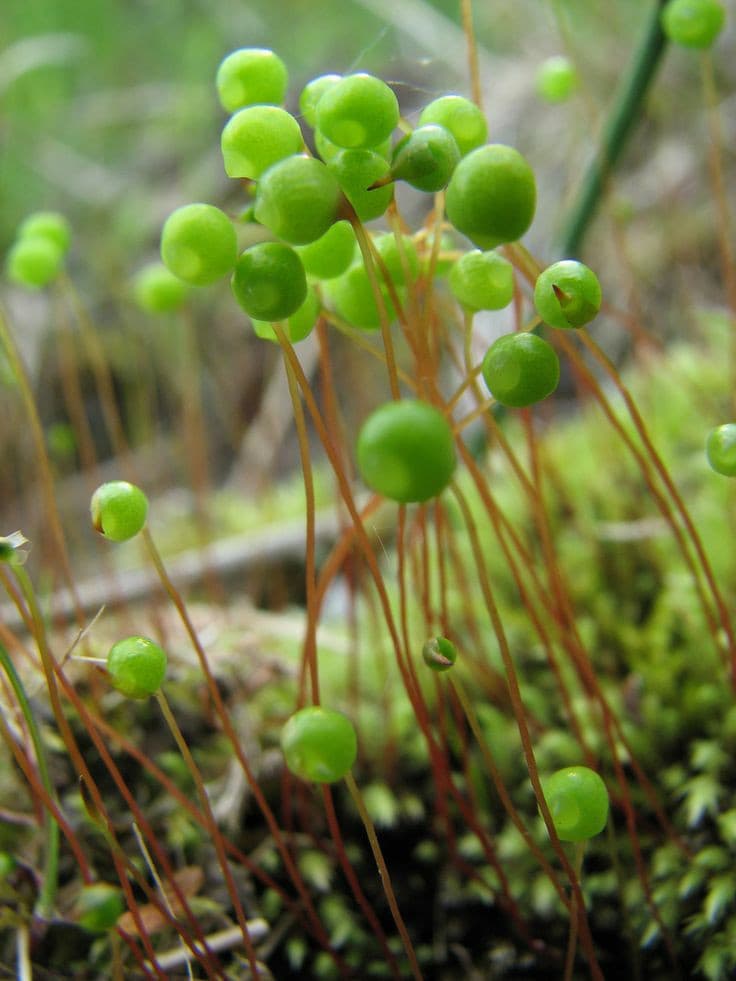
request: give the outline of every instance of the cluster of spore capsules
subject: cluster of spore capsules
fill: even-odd
[[[218,98],[231,115],[222,132],[221,145],[226,174],[245,182],[253,200],[235,222],[210,204],[196,203],[177,209],[164,224],[160,250],[166,269],[184,284],[201,287],[229,274],[233,293],[260,337],[296,343],[308,336],[321,313],[355,331],[377,331],[399,318],[399,310],[412,309],[406,298],[441,278],[467,318],[483,310],[500,310],[512,303],[517,289],[514,266],[497,248],[521,239],[532,222],[536,204],[536,179],[525,157],[511,146],[488,142],[487,122],[479,107],[461,95],[445,95],[424,106],[413,129],[401,117],[397,98],[387,83],[367,73],[321,75],[305,85],[299,100],[301,122],[312,129],[311,153],[299,121],[283,107],[288,81],[285,63],[271,50],[243,48],[223,59],[217,74]],[[507,407],[525,408],[549,396],[557,386],[561,368],[554,347],[531,330],[541,321],[553,328],[579,328],[591,321],[601,308],[601,290],[595,274],[579,261],[564,260],[541,271],[532,296],[536,312],[527,329],[500,337],[486,351],[479,371],[494,400]],[[445,409],[417,397],[387,401],[370,414],[357,436],[356,457],[361,477],[373,490],[401,504],[425,502],[441,493],[452,479],[456,467],[455,436]],[[291,717],[281,735],[286,764],[296,776],[318,783],[331,783],[348,774],[357,754],[357,740],[351,721],[341,713],[321,706],[308,706]],[[559,836],[574,841],[596,833],[604,824],[608,801],[603,782],[594,772],[578,766],[554,778],[547,793]],[[413,236],[402,230],[367,232],[363,224],[381,218],[392,205],[397,181],[431,195],[444,194],[443,232],[464,236],[473,246],[462,248],[453,237],[436,246],[425,228]],[[424,660],[434,671],[447,671],[458,654],[452,642],[441,637],[425,643]],[[162,296],[173,290],[161,271],[145,271],[149,307],[157,276],[162,278]],[[600,797],[594,819],[585,803],[592,788]]]
[[[229,275],[234,296],[261,337],[297,343],[309,334],[321,313],[347,330],[378,331],[418,310],[408,299],[426,294],[428,287],[446,278],[446,287],[467,316],[508,307],[518,290],[514,266],[497,248],[518,241],[530,227],[536,207],[536,185],[531,166],[514,147],[488,141],[487,122],[480,108],[462,95],[444,95],[424,105],[413,128],[401,117],[398,99],[389,85],[370,73],[326,74],[310,81],[299,95],[299,120],[283,107],[289,77],[283,61],[271,50],[244,47],[225,57],[217,72],[217,89],[222,106],[231,114],[222,131],[221,146],[226,174],[242,181],[253,198],[235,220],[211,204],[195,203],[178,208],[166,221],[161,235],[161,254],[167,274],[186,286],[204,286]],[[533,292],[537,315],[526,329],[500,338],[487,350],[479,371],[493,399],[504,406],[522,408],[540,401],[555,391],[561,371],[554,346],[530,329],[541,321],[554,328],[579,328],[597,316],[602,294],[595,274],[579,261],[565,260],[543,270]],[[439,494],[453,477],[455,460],[453,428],[441,406],[407,398],[388,402],[368,418],[357,439],[357,461],[362,478],[374,490],[400,503],[424,502]],[[395,219],[391,231],[367,231],[364,226],[390,211],[399,181],[431,196],[442,192],[444,240],[434,245],[434,228],[408,234]],[[138,284],[148,306],[165,308],[175,289],[162,270],[147,269]],[[458,244],[462,235],[473,247]]]
[[[254,188],[253,201],[236,221],[211,204],[195,203],[179,208],[166,221],[161,238],[162,265],[155,263],[140,271],[133,287],[140,306],[159,314],[183,305],[190,290],[230,276],[233,293],[261,338],[296,343],[308,335],[323,309],[358,331],[387,327],[412,286],[446,275],[449,290],[466,315],[509,306],[516,293],[515,268],[496,248],[517,241],[531,225],[537,200],[534,174],[524,157],[511,146],[487,143],[487,122],[478,107],[460,95],[446,95],[425,105],[414,129],[402,121],[395,93],[381,79],[365,73],[320,75],[304,87],[299,102],[302,121],[312,128],[317,157],[308,151],[299,121],[283,108],[289,77],[283,61],[271,50],[244,47],[225,58],[216,74],[220,102],[231,115],[221,135],[225,172]],[[560,366],[554,347],[531,330],[540,322],[557,329],[581,328],[598,314],[602,295],[595,273],[580,262],[568,258],[541,271],[532,292],[536,316],[527,329],[501,337],[487,349],[480,372],[495,401],[519,409],[545,399],[557,387]],[[372,412],[359,433],[356,456],[362,478],[375,491],[401,504],[424,502],[441,493],[453,478],[456,462],[453,429],[442,406],[415,399],[394,399]],[[348,776],[358,753],[353,723],[338,710],[308,705],[289,718],[280,736],[286,764],[296,776],[315,783],[331,783]],[[559,840],[581,843],[599,833],[607,822],[609,799],[603,779],[587,766],[570,766],[543,779],[542,790]],[[58,276],[70,241],[66,219],[53,212],[37,212],[23,223],[5,262],[10,278],[26,287],[42,288]],[[371,232],[358,247],[364,224],[387,213],[398,180],[429,194],[444,192],[445,223],[475,246],[463,252],[452,242],[449,262],[426,233]],[[166,677],[167,656],[160,646],[146,637],[130,636],[112,645],[105,663],[110,682],[123,697],[142,700],[157,694]],[[91,501],[92,525],[106,539],[123,543],[145,528],[149,502],[141,489],[123,480],[99,486]],[[723,27],[724,13],[717,0],[669,0],[662,13],[663,28],[671,39],[690,47],[708,47]],[[92,930],[112,925],[122,907],[116,888],[91,886],[80,920]],[[736,422],[713,429],[707,439],[707,458],[716,472],[736,477]],[[552,102],[567,96],[576,83],[568,65],[555,60],[539,75],[539,91]],[[427,668],[442,674],[455,666],[458,650],[446,637],[433,637],[425,643],[421,652]]]

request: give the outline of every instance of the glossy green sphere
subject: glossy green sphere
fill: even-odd
[[[117,542],[126,541],[138,534],[145,525],[148,508],[148,499],[140,488],[126,481],[109,481],[99,486],[92,496],[90,504],[90,510],[93,527],[106,538]]]
[[[431,670],[441,673],[448,671],[455,664],[457,657],[457,650],[454,644],[445,637],[437,636],[426,641],[422,649],[422,654],[424,662]]]
[[[324,283],[322,292],[328,306],[352,327],[368,331],[379,330],[381,326],[381,314],[374,289],[362,260],[352,264],[345,273]],[[395,310],[388,293],[379,276],[379,294],[383,302],[384,309],[389,323],[395,319]]]
[[[444,127],[453,135],[462,157],[485,144],[488,136],[488,124],[482,111],[471,101],[464,96],[449,94],[438,98],[430,102],[422,111],[419,117],[419,126],[434,124]]]
[[[392,159],[392,174],[395,179],[399,179],[422,191],[437,192],[447,185],[460,159],[460,153],[456,140],[447,128],[434,124],[427,124],[419,127],[402,139],[395,148]]]
[[[203,203],[193,203],[179,208],[170,215],[163,226],[161,237],[161,256],[164,263],[172,273],[191,285],[200,286],[211,284],[231,271],[237,256],[237,242],[235,230],[226,214],[214,206]]]
[[[316,106],[316,122],[318,129],[333,143],[345,149],[371,149],[382,143],[394,130],[399,120],[399,107],[397,98],[389,86],[382,80],[366,73],[358,73],[343,77],[322,94]]]
[[[151,640],[141,636],[131,636],[116,643],[110,650],[107,657],[107,670],[113,687],[127,697],[136,700],[146,699],[158,691],[165,677],[167,665],[167,657],[163,649]]]
[[[343,78],[342,74],[330,73],[311,79],[304,87],[299,98],[299,107],[304,119],[309,126],[315,127],[317,120],[317,105],[323,95],[338,82]]]
[[[29,214],[20,225],[17,232],[17,238],[41,237],[50,240],[64,253],[68,250],[70,244],[71,232],[69,223],[65,216],[60,213],[52,211],[40,211]]]
[[[514,294],[514,270],[510,262],[494,251],[473,250],[461,256],[450,269],[448,280],[451,291],[458,301],[469,311],[502,309],[510,303]]]
[[[185,303],[190,293],[190,287],[161,263],[153,262],[141,269],[135,276],[133,282],[133,296],[140,307],[150,313],[158,314],[174,311],[181,308]]]
[[[271,105],[256,105],[243,108],[234,114],[224,127],[221,137],[221,149],[226,173],[230,178],[257,179],[273,164],[289,156],[300,153],[304,146],[301,130],[295,118],[283,108]]]
[[[352,227],[348,221],[342,220],[332,225],[320,238],[311,243],[296,248],[308,275],[318,279],[332,279],[344,273],[351,265],[355,255],[357,246],[355,235]]]
[[[263,242],[252,246],[241,254],[236,263],[231,283],[236,300],[250,317],[270,322],[284,320],[296,312],[306,299],[307,293],[306,275],[301,260],[294,249],[282,242]]]
[[[575,91],[579,84],[578,73],[570,59],[562,55],[558,55],[546,59],[538,68],[535,79],[535,84],[538,95],[544,100],[551,103],[558,103],[566,101]]]
[[[726,17],[724,5],[717,0],[669,0],[661,14],[662,28],[667,37],[676,44],[697,49],[706,49],[712,45],[724,27]]]
[[[275,235],[292,245],[304,245],[318,240],[338,220],[342,194],[337,178],[322,161],[300,154],[285,158],[272,166],[262,175],[257,187],[255,205],[255,216],[257,221],[269,228]]]
[[[460,161],[453,174],[446,192],[446,206],[447,216],[452,225],[482,249],[491,249],[500,244],[515,241],[525,233],[532,222],[536,205],[536,185],[533,171],[523,156],[514,148],[500,144],[491,144],[472,151]]]
[[[285,320],[281,324],[289,341],[293,344],[305,339],[312,331],[317,321],[320,310],[320,302],[313,288],[308,285],[306,298],[298,309]],[[252,326],[255,333],[259,338],[279,343],[279,338],[271,322],[251,318]]]
[[[320,783],[332,783],[338,781],[350,771],[357,755],[357,737],[352,723],[343,713],[318,706],[311,706],[296,712],[284,725],[281,735],[281,745],[287,766],[292,773],[304,780]]]
[[[101,882],[87,885],[81,891],[76,903],[79,925],[91,932],[103,932],[113,928],[124,911],[125,907],[122,891],[119,887],[106,883]]]
[[[42,288],[50,284],[58,275],[62,266],[63,252],[53,240],[42,236],[28,236],[18,238],[11,248],[6,258],[6,268],[9,279],[22,286],[32,289]]]
[[[424,502],[440,494],[451,480],[456,466],[453,431],[451,425],[439,409],[421,400],[401,400],[383,404],[369,416],[361,428],[357,443],[357,460],[360,473],[366,484],[385,497],[400,503]]]
[[[585,766],[570,766],[557,771],[542,781],[542,788],[558,836],[562,841],[577,842],[586,840],[600,833],[606,825],[609,807],[609,797],[604,781],[596,772]]]
[[[288,83],[288,72],[283,60],[270,49],[256,48],[241,48],[227,55],[219,65],[216,78],[216,88],[223,108],[230,113],[248,105],[259,104],[273,104],[280,105],[284,100]]]
[[[600,310],[602,299],[601,287],[596,275],[590,268],[576,260],[563,260],[548,267],[538,276],[534,291],[534,303],[538,314],[543,321],[551,326],[559,328],[579,328],[593,320]]]
[[[548,397],[557,387],[560,375],[559,359],[553,347],[541,337],[528,332],[520,332],[499,337],[488,349],[482,363],[482,376],[490,392],[500,404],[515,408],[527,407]]]
[[[726,423],[711,430],[706,440],[706,454],[709,465],[716,472],[722,475],[731,477],[736,476],[736,423]]]

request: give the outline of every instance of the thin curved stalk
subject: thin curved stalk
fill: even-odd
[[[0,663],[8,678],[29,731],[33,745],[40,779],[50,800],[56,799],[50,777],[46,755],[39,729],[24,687],[6,648],[0,642]],[[59,827],[54,815],[46,808],[44,814],[44,829],[46,841],[44,873],[42,884],[37,903],[37,911],[42,918],[48,918],[53,910],[58,884],[59,836]]]
[[[654,0],[641,39],[629,69],[624,75],[601,135],[599,147],[583,178],[579,194],[572,204],[564,221],[557,251],[564,258],[575,258],[581,251],[583,240],[598,206],[607,182],[619,159],[629,136],[640,115],[641,108],[667,43],[660,24],[660,14],[666,0]]]

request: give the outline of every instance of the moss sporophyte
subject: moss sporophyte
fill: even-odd
[[[489,135],[479,71],[472,71],[472,97],[396,85],[365,71],[320,74],[292,94],[285,60],[265,47],[241,47],[224,58],[216,74],[213,111],[226,113],[218,149],[229,186],[226,206],[178,202],[160,230],[160,260],[135,262],[127,293],[150,342],[152,384],[121,363],[117,335],[97,331],[72,285],[69,224],[57,212],[36,212],[19,225],[5,265],[13,287],[50,290],[36,300],[72,311],[80,345],[59,344],[64,410],[47,418],[35,404],[32,381],[0,309],[1,396],[27,413],[40,480],[38,498],[55,535],[28,572],[21,532],[0,539],[0,579],[12,603],[0,642],[5,701],[0,728],[17,765],[4,769],[32,803],[5,832],[0,887],[27,880],[30,899],[0,890],[22,977],[66,922],[97,935],[69,970],[118,978],[132,972],[229,976],[446,978],[498,969],[506,976],[659,976],[667,971],[721,981],[735,971],[732,864],[736,819],[727,790],[734,780],[736,645],[729,604],[735,572],[723,526],[736,473],[736,423],[728,422],[722,335],[707,335],[708,354],[650,355],[644,373],[621,372],[604,347],[626,329],[634,359],[648,336],[633,307],[608,301],[593,266],[578,261],[579,245],[667,39],[699,50],[715,43],[725,20],[718,0],[674,0],[652,5],[641,50],[600,138],[600,156],[585,176],[561,246],[538,260],[521,240],[530,232],[544,244],[555,199],[539,180],[548,160],[520,126],[518,148]],[[71,469],[100,473],[98,433],[85,414],[87,360],[118,474],[145,474],[147,487],[112,479],[94,490],[83,532],[80,545],[115,567],[129,601],[127,557],[141,554],[152,567],[163,598],[96,613],[97,584],[75,587],[72,525],[55,494]],[[214,489],[245,432],[241,463],[252,466],[238,353],[249,359],[258,338],[263,362],[277,367],[263,404],[294,414],[290,454],[302,464],[296,492],[273,491],[262,506]],[[245,510],[253,524],[300,519],[281,569],[281,530],[266,529],[269,575],[243,578],[301,607],[272,617],[253,609],[220,573],[231,561],[212,536],[241,524]],[[556,116],[555,138],[573,141],[566,99],[586,81],[571,61],[556,56],[528,75],[529,104]],[[173,462],[149,472],[140,409],[161,399]],[[154,545],[146,490],[157,495],[181,463],[194,491],[177,514],[164,493],[155,517],[167,546]],[[71,641],[61,634],[57,597],[36,596],[31,576],[52,566],[77,624]],[[711,164],[716,203],[724,186],[710,56],[699,61],[711,107]],[[234,331],[207,326],[232,356],[200,336],[200,317],[223,301],[235,312]],[[25,689],[24,672],[41,676],[51,709],[41,730]],[[163,559],[186,541],[208,547],[200,570],[179,559]],[[608,269],[624,238],[620,227],[602,271],[606,288],[638,270]],[[238,562],[252,568],[250,543],[237,542]],[[466,36],[473,46],[471,4],[463,3]]]

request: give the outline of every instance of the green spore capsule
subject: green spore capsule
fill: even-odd
[[[30,214],[26,217],[18,228],[17,239],[41,237],[51,241],[64,255],[68,250],[71,238],[71,231],[69,223],[65,216],[58,212],[50,211],[41,211]]]
[[[420,114],[419,121],[420,126],[435,124],[445,128],[451,133],[455,140],[461,155],[465,156],[473,150],[484,145],[488,137],[488,128],[487,121],[481,110],[473,102],[462,96],[453,94],[440,97],[429,103]]]
[[[314,135],[315,146],[319,156],[325,163],[331,164],[335,159],[345,149],[330,141],[320,130],[315,130]],[[369,150],[378,155],[389,161],[392,150],[392,143],[390,138]]]
[[[340,74],[330,73],[311,79],[303,89],[299,98],[299,107],[304,119],[308,125],[314,128],[317,122],[317,106],[322,96],[344,77]]]
[[[226,214],[212,205],[201,203],[193,203],[175,210],[168,218],[163,226],[161,238],[161,256],[164,263],[171,272],[190,285],[201,286],[211,284],[231,271],[237,257],[237,240],[234,228]]]
[[[491,249],[502,243],[517,241],[527,230],[533,219],[536,203],[536,186],[533,171],[523,156],[514,148],[501,144],[491,144],[471,151],[456,167],[446,192],[446,209],[448,218],[454,227],[482,249]]]
[[[337,178],[343,191],[353,207],[361,222],[368,222],[383,215],[393,199],[394,190],[390,175],[390,165],[384,157],[371,150],[341,150],[329,163],[330,168]],[[374,183],[386,181],[390,182],[374,187]]]
[[[107,670],[113,687],[126,697],[137,700],[143,700],[155,694],[159,689],[165,677],[167,665],[167,658],[163,649],[151,640],[141,636],[131,636],[116,643],[110,650],[107,657]]]
[[[317,706],[305,708],[295,713],[284,726],[281,735],[281,746],[288,769],[295,775],[305,780],[320,783],[332,783],[338,781],[350,771],[357,756],[357,738],[352,722],[342,713]]]
[[[584,264],[576,260],[562,260],[546,268],[538,277],[534,288],[534,303],[538,314],[543,321],[551,326],[559,328],[579,328],[593,320],[600,310],[602,299],[600,284],[594,272]]]
[[[532,333],[525,332],[507,335],[499,338],[490,346],[482,362],[482,376],[490,392],[500,404],[515,408],[527,407],[544,399],[554,392],[559,382],[560,372],[559,359],[553,347],[545,340]]]
[[[695,49],[706,49],[713,44],[725,25],[725,9],[718,0],[671,0],[665,6],[661,14],[662,29],[667,37],[676,44]]]
[[[39,289],[47,286],[56,278],[61,270],[63,258],[63,252],[55,242],[43,236],[26,236],[18,239],[11,248],[6,259],[6,268],[9,279],[21,286],[31,289]]]
[[[425,663],[430,669],[436,672],[446,672],[455,664],[457,657],[457,650],[454,644],[446,638],[441,636],[437,636],[425,642],[422,649],[422,656]]]
[[[397,98],[388,85],[380,79],[367,73],[357,73],[343,78],[323,93],[316,106],[316,127],[333,143],[345,149],[369,149],[375,147],[391,135],[399,120],[399,107]]]
[[[150,313],[157,314],[167,313],[180,309],[186,302],[190,292],[190,287],[161,263],[155,262],[147,265],[136,274],[133,280],[133,296],[139,306],[144,310]]]
[[[119,542],[128,540],[138,534],[145,525],[148,508],[148,499],[140,488],[126,481],[110,481],[99,486],[92,496],[90,504],[91,521],[95,530],[110,540]]]
[[[27,556],[26,544],[30,547],[29,542],[19,530],[7,536],[0,536],[0,563],[19,564],[24,564]]]
[[[125,905],[121,888],[105,883],[94,883],[84,887],[80,893],[76,903],[79,925],[90,932],[103,932],[113,928],[125,909]]]
[[[427,124],[417,128],[398,143],[394,151],[392,161],[392,177],[399,179],[420,190],[427,192],[437,192],[446,186],[460,160],[460,152],[456,141],[449,130],[436,124]]]
[[[710,430],[706,442],[706,457],[711,468],[716,472],[722,475],[731,477],[736,476],[736,423],[727,423]]]
[[[306,299],[307,291],[306,275],[300,259],[294,249],[284,243],[264,242],[255,245],[243,252],[236,263],[232,278],[232,290],[240,306],[253,318],[270,322],[284,320],[296,312]]]
[[[337,178],[323,162],[304,155],[295,155],[276,163],[263,174],[256,191],[255,214],[257,220],[268,228],[277,236],[292,245],[304,245],[316,241],[338,220],[342,194]]]
[[[420,272],[420,264],[414,240],[408,235],[401,235],[399,239],[394,233],[383,233],[374,236],[373,242],[389,274],[393,283],[400,286],[416,280]]]
[[[287,337],[291,343],[297,343],[307,337],[315,326],[320,310],[320,302],[313,288],[307,286],[307,294],[306,298],[299,308],[282,323]],[[278,343],[279,339],[271,323],[252,318],[253,329],[257,336],[263,339]]]
[[[288,71],[282,59],[271,50],[260,48],[244,48],[234,51],[224,58],[218,69],[216,77],[216,87],[221,104],[226,111],[233,112],[247,105],[262,104],[272,104],[279,105],[283,103],[288,85]]]
[[[494,251],[483,252],[479,250],[473,250],[462,255],[451,268],[448,279],[451,291],[458,301],[469,311],[502,309],[510,303],[514,294],[514,273],[512,264]]]
[[[586,766],[570,766],[557,771],[547,778],[542,780],[542,789],[558,836],[562,841],[577,842],[586,840],[600,833],[604,828],[607,821],[609,807],[609,797],[604,781],[596,772]]]
[[[280,160],[301,152],[304,147],[301,130],[295,118],[282,108],[271,105],[255,105],[241,109],[232,116],[222,131],[221,146],[225,171],[230,178],[257,179],[271,166]]]
[[[335,278],[347,271],[354,259],[357,245],[353,228],[347,220],[341,220],[332,225],[323,236],[308,245],[297,246],[296,250],[300,257],[308,275],[316,279],[327,280]]]
[[[420,400],[401,400],[383,404],[369,416],[361,428],[357,442],[357,460],[360,473],[365,483],[374,490],[388,498],[400,503],[424,502],[440,494],[451,480],[456,466],[456,460],[452,427],[440,410]]]
[[[324,283],[323,294],[330,307],[351,326],[364,330],[378,330],[381,326],[381,317],[375,293],[365,267],[361,260],[353,265],[341,276]],[[388,320],[391,323],[395,317],[395,310],[385,286],[381,284],[379,275],[379,288]]]
[[[571,61],[563,55],[547,58],[538,68],[535,79],[535,85],[537,93],[544,101],[551,103],[560,103],[568,100],[578,87],[579,79],[577,71]]]

